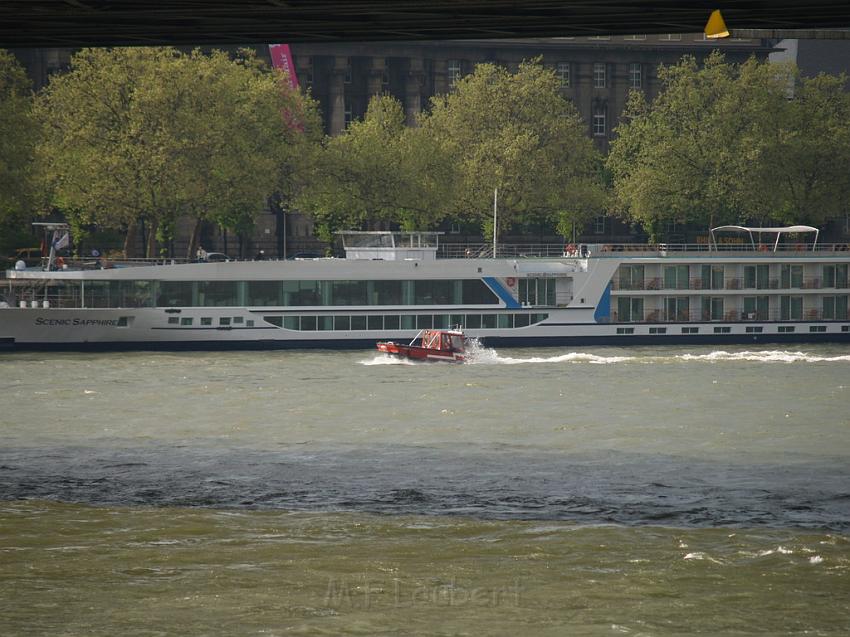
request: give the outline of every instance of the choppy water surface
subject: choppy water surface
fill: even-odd
[[[470,365],[403,364],[366,352],[3,355],[0,359],[0,613],[6,634],[655,634],[755,632],[844,635],[850,627],[850,348],[802,345],[793,349],[697,348],[481,350]]]

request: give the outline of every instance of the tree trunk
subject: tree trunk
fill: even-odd
[[[189,239],[186,258],[191,261],[195,259],[196,254],[199,247],[199,241],[202,223],[201,217],[196,217],[193,224]]]
[[[155,220],[151,220],[148,227],[147,253],[146,258],[157,258],[157,240],[158,222]]]
[[[136,246],[138,227],[137,221],[132,221],[128,224],[123,249],[124,257],[129,259],[137,257]]]

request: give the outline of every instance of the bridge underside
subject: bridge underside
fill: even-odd
[[[66,47],[132,45],[229,45],[249,43],[472,39],[560,37],[614,34],[700,32],[712,10],[720,8],[731,30],[841,29],[850,26],[850,4],[844,0],[769,0],[688,1],[672,0],[373,0],[175,0],[153,2],[138,0],[6,0],[0,4],[0,47]]]

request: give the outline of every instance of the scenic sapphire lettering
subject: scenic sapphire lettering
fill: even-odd
[[[83,319],[77,318],[51,319],[47,319],[39,317],[35,321],[35,325],[40,326],[100,326],[104,327],[113,326],[118,326],[120,320],[116,319]]]

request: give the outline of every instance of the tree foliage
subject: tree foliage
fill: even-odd
[[[23,69],[9,52],[0,49],[0,223],[19,221],[23,216],[32,212],[35,197],[34,170],[34,150],[37,137],[37,126],[32,115],[32,98],[31,85]]]
[[[450,175],[440,147],[418,129],[406,127],[402,105],[390,95],[373,96],[363,120],[353,122],[343,134],[327,140],[312,170],[310,184],[298,200],[299,208],[311,211],[320,223],[331,228],[375,227],[388,223],[397,223],[410,228],[428,228],[440,219],[441,203],[445,196]]]
[[[452,95],[434,97],[431,111],[422,115],[416,127],[405,127],[403,109],[397,100],[388,96],[374,97],[362,122],[353,122],[343,135],[327,140],[311,186],[298,203],[329,227],[368,227],[395,222],[407,228],[429,228],[447,218],[480,225],[487,233],[491,232],[493,192],[499,188],[499,224],[501,228],[525,222],[553,221],[563,228],[605,208],[605,192],[601,182],[602,159],[585,133],[585,127],[574,108],[560,96],[557,77],[539,64],[523,64],[515,75],[492,64],[479,65],[474,73],[458,83]]]
[[[521,64],[516,74],[494,64],[479,64],[474,73],[459,81],[451,94],[434,98],[431,111],[422,118],[421,127],[425,136],[436,140],[444,150],[457,177],[448,207],[455,216],[477,220],[488,234],[491,229],[494,188],[498,189],[500,229],[514,224],[551,219],[563,227],[604,209],[605,195],[601,180],[601,157],[586,134],[586,127],[573,106],[560,95],[558,79],[552,71],[534,62]]]
[[[632,92],[606,164],[612,172],[617,204],[628,216],[643,223],[654,235],[660,222],[669,220],[707,224],[750,220],[819,223],[841,212],[847,205],[846,173],[850,156],[846,124],[850,103],[841,89],[844,78],[800,79],[792,66],[763,63],[753,59],[739,65],[727,63],[721,54],[713,53],[700,68],[693,57],[686,57],[677,65],[658,69],[662,90],[650,105],[639,92]]]
[[[300,145],[305,128],[316,128],[315,108],[246,51],[234,60],[222,52],[184,54],[170,48],[131,48],[125,49],[86,49],[74,56],[71,72],[53,79],[39,100],[38,111],[46,133],[40,151],[57,205],[77,224],[97,223],[103,226],[133,229],[139,220],[146,220],[149,231],[148,254],[153,255],[156,236],[168,239],[179,216],[186,215],[238,230],[243,229],[279,187],[285,164],[294,160],[293,146]]]

